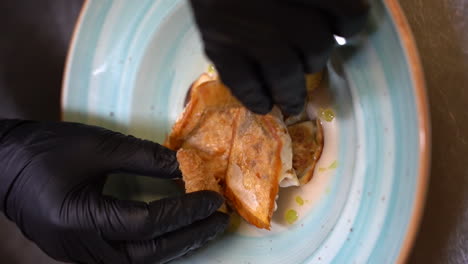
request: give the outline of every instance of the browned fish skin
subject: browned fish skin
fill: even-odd
[[[218,81],[209,81],[192,88],[190,99],[182,116],[175,125],[166,142],[167,146],[178,151],[177,156],[183,176],[187,192],[203,190],[213,190],[225,195],[233,207],[249,222],[261,228],[269,228],[275,200],[278,190],[278,181],[281,168],[280,154],[282,145],[281,141],[275,133],[275,129],[286,129],[277,125],[278,119],[270,115],[262,116],[257,116],[241,106],[224,85]],[[228,170],[230,161],[235,161],[244,175],[242,179],[242,188],[246,188],[260,203],[259,207],[254,209],[246,207],[246,204],[242,202],[243,197],[234,189],[228,187],[225,178],[231,174]],[[230,155],[233,148],[237,150],[236,155]],[[240,138],[235,143],[235,134]]]
[[[220,109],[227,109],[235,107],[240,107],[240,103],[233,97],[228,88],[218,81],[209,81],[192,88],[190,94],[190,100],[186,107],[180,119],[175,124],[164,145],[174,150],[179,149],[190,134],[196,129],[205,113],[211,109],[217,111]]]
[[[215,189],[211,186],[215,183],[220,187],[216,189],[222,194],[224,194],[224,180],[226,173],[230,150],[232,146],[233,124],[237,112],[240,107],[234,107],[239,106],[227,88],[217,81],[208,81],[198,86],[194,86],[191,92],[191,99],[186,108],[182,117],[175,124],[172,131],[167,140],[166,145],[171,149],[182,151],[178,158],[186,186],[187,192],[191,191],[202,190],[204,180],[194,181],[194,177],[209,178],[211,189]],[[205,171],[201,175],[199,171]],[[197,190],[188,190],[193,188]]]
[[[226,196],[233,204],[237,212],[245,219],[252,224],[260,228],[270,229],[270,223],[274,207],[274,203],[279,187],[278,183],[281,171],[281,154],[282,144],[277,132],[281,127],[277,125],[276,121],[273,116],[269,115],[263,116],[256,115],[242,107],[239,115],[229,162],[226,179]]]
[[[301,185],[308,183],[312,178],[315,167],[322,153],[324,143],[323,130],[319,120],[316,120],[314,125],[314,121],[308,121],[289,126],[288,130],[292,140],[293,154],[293,167],[296,171]]]
[[[186,193],[194,192],[202,190],[208,190],[215,191],[222,194],[223,193],[221,188],[217,181],[214,177],[208,175],[212,173],[208,170],[206,170],[203,159],[198,155],[196,150],[192,149],[185,149],[181,148],[177,153],[177,158],[180,164],[180,170],[182,171],[186,188]]]
[[[230,206],[234,209],[248,222],[260,228],[270,229],[270,224],[275,205],[275,201],[279,190],[279,180],[283,174],[293,174],[290,158],[294,163],[294,169],[301,171],[302,175],[301,185],[311,179],[314,167],[321,153],[320,141],[323,145],[323,139],[320,126],[320,135],[314,136],[315,130],[301,129],[300,123],[286,128],[279,108],[264,116],[254,114],[246,109],[233,97],[228,88],[219,81],[207,81],[193,86],[190,93],[190,100],[186,106],[183,115],[176,123],[166,142],[166,146],[178,151],[177,156],[183,176],[186,192],[191,192],[203,190],[210,190],[218,192],[225,196]],[[283,165],[282,154],[289,157],[289,165]],[[288,130],[295,133],[291,144]],[[289,151],[289,156],[282,152]],[[225,205],[222,211],[227,211]]]
[[[233,123],[239,108],[227,108],[229,109],[209,110],[204,113],[196,129],[188,136],[186,141],[182,144],[182,148],[196,149],[199,153],[198,154],[205,162],[206,169],[213,173],[215,177],[223,183],[225,177],[230,150],[232,145]]]

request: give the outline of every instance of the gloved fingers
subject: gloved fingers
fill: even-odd
[[[196,221],[203,219],[211,215],[223,204],[224,200],[222,196],[212,191],[202,191],[175,197],[167,198],[155,201],[148,204],[143,202],[118,200],[108,196],[104,196],[99,199],[98,204],[88,209],[92,218],[90,222],[94,223],[101,234],[108,240],[147,240],[189,225]]]
[[[317,5],[328,13],[331,18],[333,30],[334,34],[347,38],[352,36],[359,32],[364,26],[367,20],[367,15],[370,9],[370,5],[368,0],[329,0],[327,1],[314,1],[316,5]]]
[[[303,61],[304,65],[304,72],[307,73],[316,73],[324,69],[327,62],[331,54],[332,50],[331,46],[329,49],[322,51],[316,52],[309,50],[302,50],[301,53],[301,57]]]
[[[122,247],[132,261],[132,263],[139,263],[143,264],[150,263],[165,263],[174,259],[182,256],[193,250],[199,248],[225,231],[229,221],[229,216],[223,213],[217,212],[203,220],[198,221],[189,226],[164,235],[153,240],[144,241],[126,242]]]
[[[336,35],[341,36],[345,38],[352,37],[363,29],[367,21],[367,12],[365,13],[360,15],[349,17],[339,17],[335,18],[335,21],[333,25],[334,33]]]
[[[124,253],[110,245],[110,244],[94,232],[92,233],[85,231],[76,231],[72,234],[62,235],[64,248],[57,249],[62,256],[57,256],[57,260],[71,261],[75,263],[96,263],[129,264],[131,263],[129,257]]]
[[[305,76],[303,66],[299,55],[287,46],[278,45],[262,52],[262,51],[256,52],[258,56],[258,62],[260,66],[262,74],[266,84],[269,89],[274,102],[285,114],[294,115],[299,114],[302,110],[305,103],[306,95]]]
[[[132,136],[127,136],[120,134],[116,134],[108,139],[109,143],[113,147],[106,152],[107,157],[106,158],[109,162],[109,170],[121,171],[161,178],[181,178],[181,173],[178,167],[179,165],[176,156],[176,152],[158,144],[147,140],[143,140]]]
[[[294,16],[288,16],[281,19],[281,23],[279,25],[284,33],[286,38],[290,44],[299,54],[303,64],[305,73],[314,73],[323,69],[330,55],[335,43],[331,26],[328,25],[328,18],[323,14],[314,8],[306,8],[299,6],[288,6],[282,9],[282,13],[293,14],[297,14]]]
[[[269,95],[262,81],[259,77],[260,73],[255,67],[254,62],[252,61],[244,55],[234,50],[230,50],[229,48],[215,47],[212,45],[205,48],[207,55],[214,63],[223,83],[228,86],[235,97],[246,107],[253,112],[260,114],[265,114],[271,111],[273,104]]]

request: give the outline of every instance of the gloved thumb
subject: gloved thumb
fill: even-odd
[[[153,240],[125,242],[123,248],[133,263],[166,263],[178,257],[185,255],[191,251],[199,248],[224,232],[228,225],[229,220],[229,216],[223,213],[217,212],[207,218],[196,222],[191,225],[175,231],[166,234]]]

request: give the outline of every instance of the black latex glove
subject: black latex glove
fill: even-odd
[[[180,173],[174,152],[154,143],[127,136],[101,128],[71,123],[46,123],[11,120],[0,121],[0,209],[19,226],[22,232],[49,255],[58,260],[81,263],[163,263],[199,247],[225,230],[228,220],[228,215],[215,212],[224,199],[214,192],[201,192],[147,203],[131,201],[124,201],[102,195],[103,186],[108,172],[123,171],[161,178],[173,178],[180,177]]]
[[[356,33],[365,25],[368,8],[367,0],[204,0],[190,0],[204,44],[205,52],[215,65],[223,82],[230,88],[235,96],[247,107],[254,112],[262,114],[269,112],[275,103],[287,114],[298,114],[303,108],[306,96],[304,73],[315,73],[323,68],[335,43],[333,34],[348,38]]]

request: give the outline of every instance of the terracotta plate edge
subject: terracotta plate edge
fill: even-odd
[[[424,210],[429,180],[429,176],[431,155],[431,134],[429,112],[429,107],[426,90],[425,80],[419,55],[414,38],[407,20],[402,9],[397,0],[385,0],[385,3],[391,15],[407,58],[412,78],[413,85],[415,90],[417,111],[419,120],[418,124],[419,140],[419,167],[417,185],[413,207],[414,209],[409,223],[408,230],[403,242],[397,263],[406,263],[415,241]]]
[[[77,20],[76,21],[71,39],[70,39],[68,51],[66,56],[65,65],[62,77],[61,91],[60,98],[60,120],[64,122],[65,96],[65,92],[69,90],[66,86],[68,82],[69,75],[69,71],[71,66],[72,60],[72,56],[75,51],[76,41],[77,43],[77,37],[84,19],[85,10],[87,10],[90,2],[89,0],[85,0],[82,6]]]

